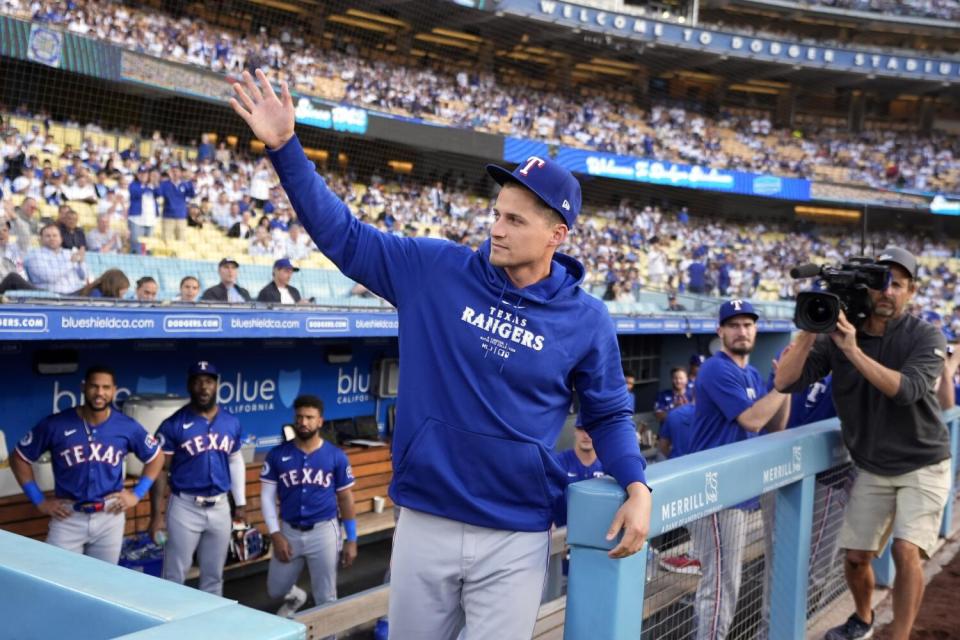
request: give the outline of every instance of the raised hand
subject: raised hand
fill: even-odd
[[[230,99],[230,105],[234,110],[247,124],[255,135],[271,149],[280,148],[294,136],[295,110],[286,81],[281,81],[281,96],[277,96],[272,86],[262,71],[257,68],[256,73],[257,83],[247,70],[242,73],[242,83],[234,83],[233,88],[238,97]]]

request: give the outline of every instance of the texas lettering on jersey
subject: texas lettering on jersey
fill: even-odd
[[[69,468],[76,464],[93,463],[100,463],[115,467],[119,466],[123,458],[126,454],[126,451],[118,449],[110,445],[105,448],[103,444],[93,442],[86,445],[77,445],[63,450],[57,453]]]
[[[306,485],[312,485],[325,488],[330,487],[333,481],[333,472],[325,472],[321,469],[313,470],[309,468],[303,468],[299,469],[292,469],[280,474],[279,478],[285,487],[290,487]]]
[[[229,455],[233,450],[234,446],[234,440],[228,435],[211,432],[204,434],[198,435],[192,438],[185,440],[179,444],[179,448],[192,457],[202,453],[212,451],[225,453]]]

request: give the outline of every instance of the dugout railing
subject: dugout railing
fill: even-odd
[[[754,517],[743,518],[745,548],[736,556],[742,564],[737,622],[727,637],[762,637],[767,623],[771,640],[793,640],[806,637],[806,628],[818,610],[808,592],[813,573],[827,572],[816,596],[826,598],[829,591],[844,590],[840,553],[811,562],[812,556],[822,555],[824,527],[836,533],[842,508],[823,512],[822,497],[832,490],[842,494],[845,471],[850,468],[849,456],[841,440],[839,422],[834,419],[690,455],[651,466],[647,476],[654,495],[650,538],[693,527],[707,517],[758,498],[763,508],[754,507]],[[576,483],[570,488],[567,542],[571,548],[570,574],[566,600],[564,639],[626,640],[695,637],[694,596],[699,578],[692,574],[662,574],[648,544],[642,551],[624,560],[612,560],[606,555],[616,542],[606,540],[606,530],[625,494],[611,478]],[[950,432],[953,470],[951,491],[943,517],[941,535],[947,535],[957,491],[957,457],[960,434],[960,407],[944,413]],[[889,552],[876,561],[878,584],[891,584]],[[674,595],[668,603],[655,601],[656,596],[671,589]],[[765,525],[773,542],[763,543]],[[753,623],[744,622],[753,609]],[[647,572],[659,572],[653,580]]]

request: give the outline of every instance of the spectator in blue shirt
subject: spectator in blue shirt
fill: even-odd
[[[129,196],[128,221],[128,226],[130,233],[130,252],[136,254],[141,253],[141,238],[150,236],[158,218],[159,174],[150,171],[149,167],[141,166],[138,170],[137,175],[128,187]]]
[[[162,180],[159,186],[159,194],[164,200],[162,216],[162,232],[164,241],[168,242],[174,239],[179,240],[185,239],[185,233],[187,225],[188,201],[196,196],[193,184],[184,178],[182,170],[174,165],[169,171],[166,178]]]
[[[700,259],[696,259],[688,265],[688,278],[687,289],[690,293],[697,294],[702,294],[706,293],[706,264]]]
[[[215,149],[213,144],[211,143],[209,134],[205,133],[201,135],[201,142],[198,148],[197,160],[201,163],[214,160]]]

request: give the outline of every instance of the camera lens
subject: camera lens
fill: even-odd
[[[832,306],[826,303],[821,299],[813,299],[806,309],[806,314],[810,321],[815,324],[819,324],[826,323],[832,320]]]
[[[815,333],[826,333],[834,331],[839,314],[840,306],[840,298],[834,294],[823,292],[801,292],[797,298],[794,321],[798,328]]]

